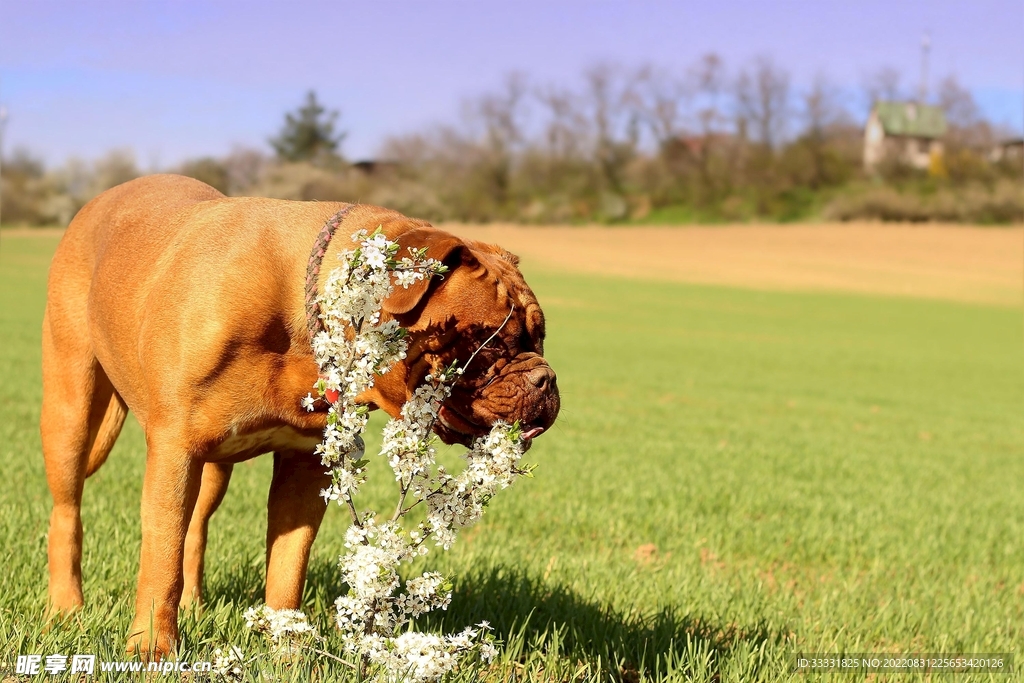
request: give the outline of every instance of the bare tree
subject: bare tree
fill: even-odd
[[[683,125],[690,108],[693,92],[689,84],[677,78],[668,72],[649,65],[642,68],[637,72],[633,94],[633,104],[639,112],[659,148],[663,147],[668,141],[682,134]]]
[[[612,190],[622,194],[624,167],[635,154],[639,140],[639,118],[636,111],[628,105],[635,100],[635,90],[633,80],[622,69],[606,64],[600,64],[590,69],[584,74],[586,87],[586,100],[595,136],[595,157],[604,179]]]
[[[842,104],[842,94],[825,75],[819,74],[813,80],[810,87],[803,95],[803,118],[807,133],[813,136],[824,136],[829,128],[834,124],[846,118],[846,112]]]
[[[862,88],[868,109],[873,107],[875,103],[882,101],[896,101],[905,99],[906,95],[902,87],[902,74],[894,67],[885,66],[869,74],[862,79]]]
[[[835,127],[847,119],[847,115],[841,103],[841,94],[824,75],[820,74],[812,82],[811,86],[803,95],[803,116],[805,128],[801,140],[810,156],[811,170],[808,181],[812,188],[817,188],[827,180],[828,173],[826,167],[830,134]]]
[[[694,154],[697,164],[703,195],[709,199],[718,192],[718,184],[712,169],[713,162],[719,151],[716,137],[720,132],[725,122],[725,115],[722,109],[722,98],[727,85],[727,75],[724,63],[720,56],[712,52],[704,55],[688,70],[688,79],[695,93],[697,103],[694,124],[699,133],[699,141]]]
[[[510,198],[513,168],[516,154],[524,142],[524,119],[528,85],[526,77],[520,73],[512,73],[506,77],[503,88],[498,92],[485,95],[466,107],[472,125],[479,125],[482,129],[482,148],[478,156],[488,188],[487,192],[498,207],[504,205]]]
[[[546,111],[547,119],[543,135],[543,146],[546,152],[553,160],[566,160],[580,157],[585,153],[586,141],[591,135],[591,124],[583,111],[578,96],[567,90],[552,85],[537,91],[536,97]]]
[[[474,106],[474,115],[483,123],[488,142],[491,146],[509,150],[523,142],[523,134],[526,98],[529,88],[526,76],[518,72],[514,72],[506,76],[503,88],[499,92],[483,96]]]
[[[92,175],[94,184],[93,190],[95,194],[138,177],[140,173],[136,164],[134,153],[129,149],[116,149],[109,152],[94,162]]]
[[[724,118],[722,113],[720,100],[726,86],[726,74],[723,60],[716,53],[709,53],[700,58],[697,64],[690,69],[688,76],[698,99],[698,108],[696,114],[698,128],[705,138],[722,125]]]
[[[424,133],[415,132],[406,134],[389,136],[383,142],[378,152],[380,158],[395,162],[399,165],[399,168],[409,171],[416,171],[430,155],[430,143]]]
[[[952,147],[972,148],[977,151],[990,148],[996,139],[992,127],[984,118],[971,92],[961,84],[955,76],[949,75],[940,82],[938,90],[938,105],[944,110],[949,127],[947,141]]]
[[[787,130],[787,121],[790,111],[790,74],[774,64],[770,58],[762,56],[756,59],[750,70],[743,70],[738,77],[736,85],[737,105],[739,114],[753,125],[758,141],[773,150],[785,137]]]
[[[227,179],[228,195],[243,195],[259,183],[269,163],[265,154],[255,149],[237,146],[223,159],[223,164],[227,172]]]
[[[953,126],[966,128],[978,122],[981,117],[979,109],[971,92],[961,85],[958,79],[953,75],[949,75],[940,82],[938,92],[938,104],[945,112],[947,121]]]

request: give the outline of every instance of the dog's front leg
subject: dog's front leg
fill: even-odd
[[[187,527],[199,492],[203,462],[190,456],[178,440],[147,434],[148,450],[142,497],[142,540],[135,617],[129,633],[128,651],[159,658],[174,651],[179,639],[177,620],[178,607],[183,587],[183,553]]]
[[[319,492],[330,485],[331,479],[325,472],[326,468],[313,453],[301,451],[274,452],[274,469],[268,504],[266,603],[272,609],[299,609],[311,548],[326,510],[326,505]]]

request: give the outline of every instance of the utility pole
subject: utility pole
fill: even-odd
[[[3,152],[4,130],[8,115],[7,107],[0,105],[0,169],[2,169]],[[0,181],[0,221],[2,221],[2,181]]]
[[[918,98],[920,104],[926,104],[928,89],[928,60],[931,43],[929,34],[925,32],[922,37],[921,44],[922,55],[921,60],[921,79]]]

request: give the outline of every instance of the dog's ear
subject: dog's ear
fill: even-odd
[[[419,228],[405,232],[398,237],[399,250],[396,256],[397,260],[409,255],[409,248],[418,250],[427,247],[426,256],[442,262],[448,267],[449,272],[459,265],[466,250],[466,243],[453,235],[432,228],[426,229]],[[396,285],[392,293],[383,303],[383,310],[393,315],[400,315],[410,312],[420,304],[430,287],[432,281],[447,275],[436,275],[430,278],[418,281],[406,288]]]

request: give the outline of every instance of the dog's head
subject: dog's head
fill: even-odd
[[[452,394],[442,407],[435,429],[443,442],[468,444],[477,436],[485,434],[496,421],[519,422],[525,439],[530,440],[551,426],[559,411],[560,403],[555,374],[543,356],[545,325],[543,312],[517,266],[518,258],[497,246],[460,238],[432,227],[415,227],[388,236],[399,243],[401,256],[410,247],[427,249],[427,256],[443,262],[449,268],[445,274],[406,288],[396,287],[382,309],[410,332],[407,358],[378,381],[378,405],[394,415],[428,373],[437,373],[455,361],[465,372],[454,384]]]

